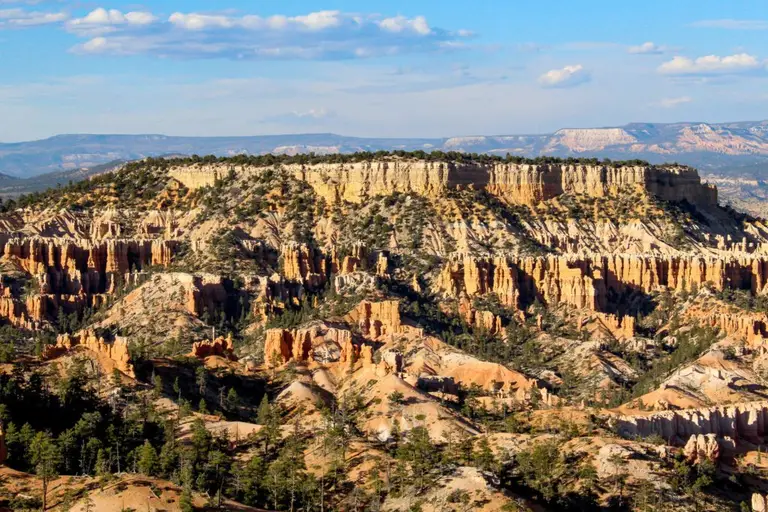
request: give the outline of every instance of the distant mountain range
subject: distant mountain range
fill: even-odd
[[[653,162],[675,161],[696,166],[706,172],[733,171],[742,168],[768,175],[768,121],[714,124],[698,123],[655,124],[651,123],[634,123],[622,127],[577,129],[563,129],[551,134],[459,137],[434,139],[424,138],[361,138],[327,134],[305,134],[241,137],[178,137],[158,135],[62,135],[39,141],[6,144],[0,143],[0,172],[7,176],[0,178],[0,187],[11,186],[20,178],[27,179],[46,175],[41,182],[53,183],[82,178],[84,169],[111,163],[172,154],[229,156],[243,154],[286,153],[291,154],[307,152],[326,153],[403,149],[408,150],[435,150],[535,156],[540,155],[594,157],[618,159],[641,159]]]

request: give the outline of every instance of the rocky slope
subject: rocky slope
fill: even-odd
[[[0,420],[0,454],[14,470],[35,471],[29,440],[49,429],[61,451],[79,445],[83,455],[56,462],[60,473],[101,475],[124,470],[173,481],[192,500],[192,490],[276,510],[296,505],[347,510],[363,505],[384,510],[508,509],[516,506],[552,510],[623,506],[645,511],[655,495],[688,510],[733,508],[766,490],[760,471],[744,469],[765,440],[768,363],[768,232],[764,221],[718,206],[717,191],[688,166],[582,161],[523,161],[517,158],[368,155],[147,160],[83,182],[4,204],[0,219],[0,316],[7,341],[0,341],[0,394],[7,405]],[[615,140],[612,131],[593,137],[569,132],[569,140],[586,148]],[[87,436],[114,440],[86,454]],[[26,397],[59,413],[36,416]],[[126,423],[123,439],[107,427]],[[71,387],[85,386],[87,401]],[[0,493],[0,507],[15,500]],[[113,503],[103,491],[92,498]]]

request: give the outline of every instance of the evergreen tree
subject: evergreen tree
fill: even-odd
[[[58,476],[58,468],[61,462],[61,454],[50,433],[46,432],[38,432],[35,436],[31,448],[32,462],[35,468],[36,475],[41,478],[42,484],[42,510],[46,510],[48,488],[50,481],[54,479]]]
[[[138,468],[141,473],[147,476],[155,476],[158,464],[158,456],[156,450],[148,440],[146,440],[140,449],[138,461]]]

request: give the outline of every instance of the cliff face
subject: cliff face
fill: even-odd
[[[398,192],[434,197],[444,195],[448,190],[471,186],[477,189],[484,189],[510,203],[531,205],[568,193],[602,197],[626,188],[637,188],[663,200],[678,201],[686,200],[690,203],[705,206],[717,205],[717,193],[715,188],[701,183],[698,172],[686,167],[624,167],[555,164],[551,165],[508,164],[462,164],[439,162],[392,160],[340,164],[286,165],[285,169],[296,178],[307,182],[318,195],[330,203],[341,201],[361,203],[370,197]],[[208,186],[228,172],[229,167],[222,164],[174,169],[169,174],[190,189]],[[260,168],[247,167],[236,170],[248,174],[263,172]]]
[[[47,346],[43,354],[44,359],[54,358],[73,350],[76,346],[81,346],[94,354],[105,367],[113,367],[129,377],[135,377],[134,369],[130,359],[128,348],[128,342],[126,338],[118,337],[113,341],[108,341],[98,336],[91,330],[86,330],[74,335],[64,334],[57,337],[56,345]]]
[[[39,289],[37,294],[27,294],[26,299],[20,298],[21,290],[12,284],[0,284],[0,316],[15,326],[30,329],[37,328],[44,320],[53,318],[61,308],[67,314],[88,307],[96,308],[103,303],[106,294],[112,294],[123,284],[129,284],[141,270],[151,266],[169,266],[176,246],[174,241],[158,240],[110,240],[100,241],[29,237],[25,238],[0,238],[0,261],[15,267],[36,279]]]
[[[364,335],[373,338],[377,338],[381,336],[398,334],[402,332],[402,323],[399,311],[399,302],[394,300],[375,302],[363,301],[351,312],[347,315],[347,319],[350,323],[357,324]]]
[[[616,419],[616,427],[619,434],[626,437],[645,437],[653,435],[659,435],[666,440],[677,438],[681,440],[688,440],[691,436],[712,434],[722,437],[727,436],[736,440],[743,439],[752,442],[761,442],[768,432],[768,402],[750,402],[728,406],[721,406],[708,408],[658,412],[645,416],[622,416]]]
[[[609,291],[620,294],[629,291],[648,293],[665,289],[676,291],[691,291],[710,284],[715,290],[734,289],[747,289],[757,294],[765,291],[768,274],[768,258],[758,256],[721,258],[698,256],[667,257],[663,256],[615,255],[552,256],[505,259],[481,259],[468,257],[448,262],[433,285],[437,291],[451,297],[479,296],[494,292],[506,306],[517,307],[538,300],[546,304],[566,303],[575,307],[598,311],[605,310]]]
[[[226,338],[222,337],[217,338],[214,340],[205,340],[193,343],[192,351],[188,354],[191,357],[202,359],[213,356],[223,357],[229,359],[235,360],[237,359],[234,353],[234,345],[231,333]]]
[[[166,266],[170,264],[175,245],[173,241],[159,240],[109,240],[97,242],[86,240],[69,241],[52,238],[33,238],[0,239],[0,251],[4,260],[18,264],[21,269],[30,274],[41,277],[41,292],[46,293],[62,294],[101,293],[113,291],[119,280],[132,271],[138,271],[147,266]]]
[[[339,362],[352,364],[358,359],[360,348],[352,343],[352,333],[347,330],[330,327],[323,324],[316,324],[306,328],[294,329],[267,329],[264,351],[266,368],[274,368],[291,361],[305,364],[315,361],[327,363],[332,362]]]

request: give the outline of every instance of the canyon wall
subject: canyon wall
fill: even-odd
[[[351,331],[330,327],[324,324],[315,324],[304,328],[294,329],[267,329],[264,349],[265,363],[266,368],[275,368],[291,361],[299,363],[307,363],[315,361],[327,363],[334,362],[354,363],[359,355],[359,347],[353,344]],[[330,342],[331,346],[327,346]]]
[[[494,293],[505,306],[518,307],[538,300],[545,304],[565,303],[575,307],[600,311],[605,309],[609,291],[620,294],[629,291],[648,293],[665,289],[679,292],[692,291],[708,284],[715,290],[742,289],[757,293],[765,292],[768,275],[768,258],[761,256],[715,258],[703,256],[585,255],[581,256],[549,255],[540,257],[504,258],[487,259],[467,257],[456,258],[446,264],[434,284],[435,290],[447,296],[456,297],[467,296],[471,297]]]
[[[43,321],[54,318],[60,309],[69,314],[87,307],[96,308],[103,303],[107,294],[115,293],[121,285],[131,283],[142,269],[153,266],[169,266],[177,243],[165,240],[112,240],[98,241],[29,237],[25,238],[0,238],[0,261],[13,266],[30,276],[27,283],[13,279],[0,283],[0,318],[6,319],[11,325],[28,329],[36,329]]]
[[[113,291],[125,275],[149,266],[166,266],[170,264],[176,242],[164,240],[108,240],[95,242],[87,239],[76,240],[30,237],[4,239],[0,240],[0,258],[18,265],[20,269],[34,276],[41,276],[41,293],[61,294],[102,293]]]
[[[56,344],[45,347],[42,355],[43,359],[51,359],[67,353],[78,347],[82,347],[94,354],[105,369],[113,368],[134,379],[135,375],[128,348],[128,340],[120,336],[111,341],[99,336],[92,330],[88,329],[73,335],[65,334],[57,336]]]
[[[691,436],[713,434],[720,437],[728,436],[734,439],[741,439],[751,442],[762,443],[768,431],[768,402],[761,401],[699,409],[694,409],[658,412],[646,415],[628,416],[620,416],[614,420],[617,433],[625,437],[646,437],[657,434],[666,440],[675,439],[688,440]]]
[[[316,193],[330,203],[342,201],[361,203],[373,196],[390,194],[394,192],[411,193],[427,196],[444,195],[448,190],[471,186],[478,189],[484,189],[510,203],[532,205],[565,193],[582,194],[595,197],[603,197],[623,189],[640,189],[663,200],[688,202],[703,206],[717,205],[717,192],[715,188],[701,183],[697,170],[684,167],[626,166],[546,164],[542,165],[495,163],[491,164],[413,161],[392,159],[367,162],[345,163],[326,163],[310,165],[291,164],[283,166],[293,176],[308,183]],[[230,166],[222,164],[202,165],[171,169],[169,174],[190,189],[211,185],[229,171]],[[234,166],[237,173],[254,174],[262,172],[262,168]]]

